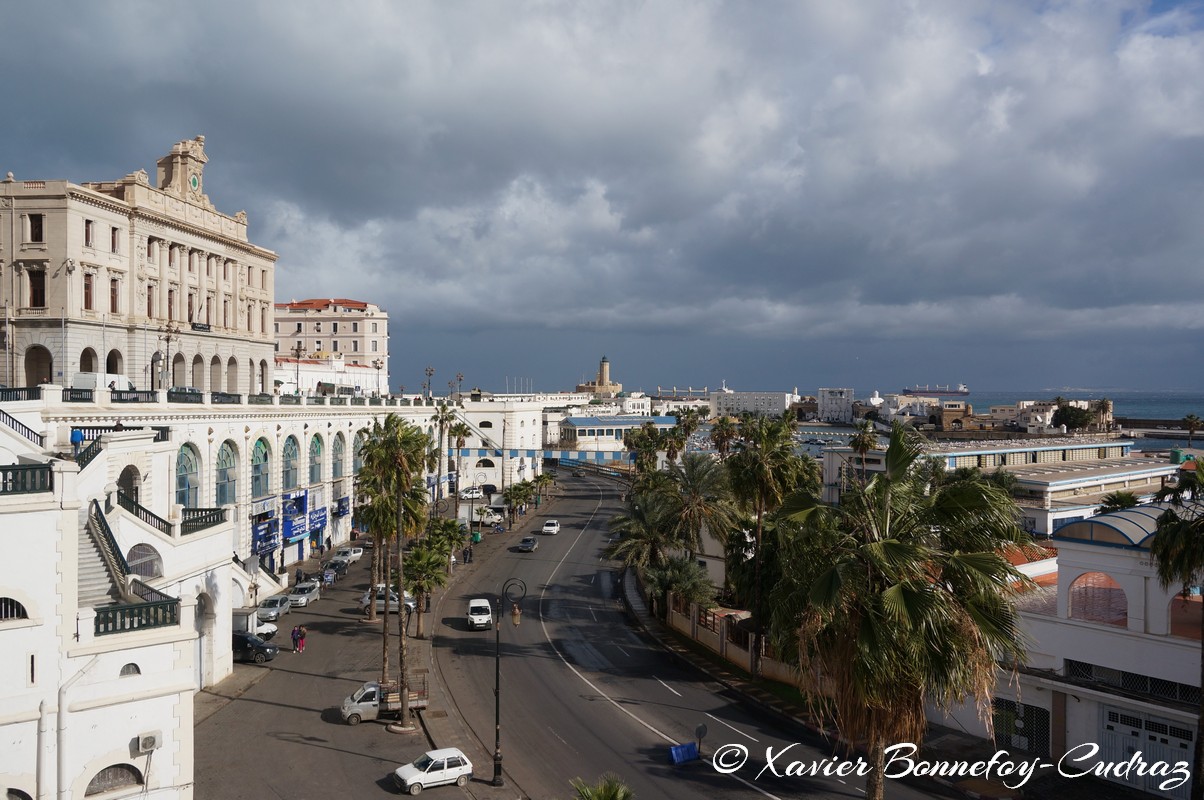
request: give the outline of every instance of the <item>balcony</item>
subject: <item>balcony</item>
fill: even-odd
[[[50,464],[33,464],[31,465],[9,465],[0,467],[0,495],[30,494],[53,491],[53,473]]]
[[[144,602],[99,607],[95,609],[94,634],[100,636],[179,625],[180,601],[167,595],[140,581],[134,579],[131,586],[132,593]]]

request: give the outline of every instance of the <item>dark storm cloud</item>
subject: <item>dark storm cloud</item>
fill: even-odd
[[[278,299],[344,294],[380,302],[393,314],[393,370],[415,388],[426,362],[498,389],[505,376],[541,376],[540,388],[569,388],[608,354],[617,379],[634,386],[728,382],[740,389],[846,384],[864,390],[937,380],[996,385],[1186,385],[1176,363],[1203,328],[1204,253],[1204,44],[1199,3],[1090,2],[732,3],[216,2],[193,8],[147,1],[101,4],[46,2],[10,8],[0,61],[9,120],[0,130],[1,168],[33,178],[111,179],[153,164],[177,140],[206,135],[206,190],[221,211],[248,210],[253,240],[279,252]]]

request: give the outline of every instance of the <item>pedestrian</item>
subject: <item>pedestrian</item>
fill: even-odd
[[[113,430],[116,431],[123,431],[125,428],[121,420],[120,419],[116,421]]]
[[[293,648],[293,652],[298,652],[299,648],[300,635],[299,630],[299,626],[294,626],[291,633],[291,636]]]
[[[299,652],[303,653],[305,649],[307,632],[305,626],[301,625],[298,629],[298,637]]]
[[[467,553],[468,557],[467,561],[470,563],[472,562],[474,554],[473,552],[473,548],[470,544],[467,549]]]
[[[466,546],[462,551],[462,563],[468,563],[469,559],[469,552]]]
[[[70,435],[70,440],[73,447],[73,457],[79,457],[80,447],[83,440],[83,431],[77,428],[72,428]]]
[[[332,542],[331,537],[328,536],[325,541],[325,545],[327,550],[332,550]]]
[[[116,389],[116,385],[115,381],[110,381],[108,388],[111,391]]]

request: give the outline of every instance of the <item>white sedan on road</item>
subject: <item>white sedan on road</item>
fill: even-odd
[[[541,533],[545,535],[554,535],[559,533],[561,527],[558,520],[552,519],[545,522],[542,528]]]
[[[304,607],[321,598],[319,586],[316,582],[308,581],[295,585],[289,594],[288,598],[292,607]]]

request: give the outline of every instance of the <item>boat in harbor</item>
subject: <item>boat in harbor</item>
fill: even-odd
[[[955,388],[950,385],[920,386],[917,384],[916,386],[902,389],[901,394],[906,395],[935,396],[968,396],[970,392],[966,384],[958,384]]]

